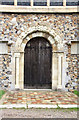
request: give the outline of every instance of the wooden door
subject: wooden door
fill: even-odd
[[[52,84],[51,75],[52,77],[51,73],[52,61],[52,48],[49,42],[44,38],[40,37],[36,37],[36,38],[31,39],[27,44],[25,48],[24,61],[24,88],[26,89],[30,88],[31,89],[50,89]]]

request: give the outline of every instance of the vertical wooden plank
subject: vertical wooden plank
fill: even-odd
[[[14,0],[14,6],[17,6],[17,0]]]
[[[66,0],[63,0],[63,6],[66,6]]]

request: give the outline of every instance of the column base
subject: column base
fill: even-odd
[[[58,89],[62,90],[62,86],[60,85],[58,85],[57,88]]]
[[[17,85],[15,85],[15,89],[19,89],[19,86]]]
[[[53,90],[57,89],[57,83],[55,84],[53,84],[52,87]]]

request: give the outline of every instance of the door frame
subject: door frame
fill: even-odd
[[[50,43],[52,47],[52,51],[53,49],[52,54],[52,89],[62,89],[62,80],[63,72],[62,74],[63,70],[64,55],[63,48],[63,44],[60,37],[57,34],[57,37],[55,32],[55,34],[51,34],[52,32],[51,30],[48,34],[48,31],[33,30],[30,34],[27,34],[24,38],[20,39],[18,39],[15,46],[15,50],[13,55],[14,63],[13,62],[14,68],[13,66],[14,70],[14,80],[16,81],[15,88],[24,89],[24,50],[26,45],[28,41],[35,37],[43,37],[47,39]]]

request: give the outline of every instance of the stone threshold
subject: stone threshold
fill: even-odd
[[[0,109],[3,108],[27,108],[25,109],[32,108],[79,108],[79,105],[69,105],[71,104],[67,105],[51,105],[37,104],[9,104],[5,105],[0,105]]]
[[[53,91],[53,89],[22,89],[25,91]]]

